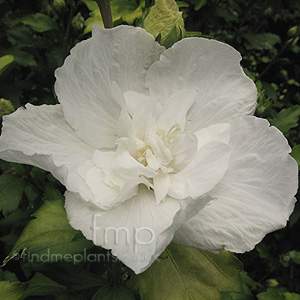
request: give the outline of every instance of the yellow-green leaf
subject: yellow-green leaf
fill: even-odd
[[[9,65],[14,61],[14,56],[12,55],[7,55],[0,57],[0,75],[4,72]]]
[[[19,282],[0,281],[0,299],[3,300],[18,300],[22,297],[27,285],[23,283]]]
[[[135,275],[132,279],[134,287],[140,290],[141,300],[156,300],[160,299],[167,300],[179,300],[186,299],[201,300],[212,299],[217,300],[221,299],[221,292],[240,292],[242,288],[242,283],[240,279],[239,273],[242,268],[240,261],[233,255],[223,250],[219,255],[176,244],[170,244],[157,261],[153,263],[149,269],[139,275]]]
[[[50,262],[70,260],[72,255],[83,251],[92,247],[93,243],[85,239],[81,233],[70,226],[61,200],[55,200],[51,201],[45,201],[38,211],[33,214],[35,218],[28,223],[12,250],[3,263],[4,265],[22,250],[25,249],[27,250],[21,254],[25,260],[41,262]]]
[[[182,16],[182,12],[180,12],[176,3],[175,0],[156,0],[155,5],[151,9],[149,13],[146,17],[143,23],[143,27],[156,38],[160,35],[160,43],[165,46],[169,47],[176,42],[181,39],[184,35],[184,22]]]
[[[21,200],[25,185],[24,179],[18,176],[11,174],[4,174],[0,176],[0,211],[2,211],[5,216],[6,216],[17,209],[19,204]]]

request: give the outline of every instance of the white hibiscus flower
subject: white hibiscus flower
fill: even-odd
[[[60,104],[35,107],[29,104],[4,118],[4,125],[0,143],[0,159],[29,164],[50,171],[66,188],[66,210],[71,225],[76,229],[81,230],[87,239],[93,239],[95,244],[108,249],[137,273],[144,272],[171,241],[214,252],[224,249],[235,252],[250,251],[267,233],[284,227],[294,207],[297,187],[297,164],[289,154],[291,150],[281,132],[264,120],[252,116],[256,105],[257,92],[254,84],[244,73],[240,65],[241,55],[229,45],[217,41],[200,38],[183,39],[167,50],[154,41],[153,37],[141,28],[122,26],[110,30],[94,26],[93,37],[76,45],[62,67],[55,72],[57,80],[55,88]],[[103,233],[103,229],[112,229],[113,234]]]

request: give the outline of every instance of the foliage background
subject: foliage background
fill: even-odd
[[[300,114],[300,67],[299,63],[300,1],[271,0],[267,1],[257,0],[246,1],[238,0],[187,0],[177,2],[185,20],[186,34],[190,36],[207,36],[228,43],[241,52],[243,57],[242,64],[246,72],[256,83],[259,93],[256,115],[267,119],[284,133],[293,148],[292,155],[300,162],[299,118]],[[0,117],[29,102],[36,105],[58,103],[53,88],[55,80],[53,71],[62,64],[70,49],[78,42],[89,37],[91,26],[94,22],[100,22],[100,15],[95,2],[88,0],[44,0],[40,1],[28,0],[0,0]],[[59,299],[153,299],[132,283],[131,273],[116,261],[101,264],[81,263],[63,263],[39,264],[13,259],[0,270],[0,299]],[[238,256],[244,267],[241,276],[243,291],[239,293],[222,293],[222,299],[300,300],[300,206],[298,202],[287,228],[270,234],[251,252]],[[36,168],[0,161],[0,208],[1,212],[0,227],[0,260],[3,261],[13,249],[14,253],[20,251],[28,241],[20,241],[19,237],[35,212],[35,218],[48,223],[46,217],[53,207],[59,223],[64,224],[62,208],[64,188],[49,174]],[[153,1],[148,0],[112,0],[112,8],[115,25],[126,24],[143,25],[142,21]],[[102,250],[87,244],[77,232],[70,230],[67,237],[72,245],[67,251],[75,253],[84,247],[100,254]],[[49,210],[36,212],[44,203],[51,203]],[[39,227],[41,236],[45,235],[43,228]],[[57,235],[53,234],[50,239],[57,239]],[[41,245],[46,241],[38,240]]]

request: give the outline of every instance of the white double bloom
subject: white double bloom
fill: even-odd
[[[95,26],[93,32],[93,37],[76,45],[62,67],[57,70],[55,90],[60,104],[52,106],[44,105],[37,107],[29,105],[4,118],[4,125],[0,143],[0,159],[30,164],[49,171],[66,186],[66,210],[71,225],[83,232],[87,239],[93,239],[93,228],[125,228],[131,239],[123,236],[117,244],[114,237],[105,238],[99,233],[93,243],[109,249],[137,273],[146,270],[171,241],[215,252],[222,249],[237,252],[249,251],[269,232],[284,227],[294,207],[297,187],[297,162],[288,154],[291,150],[281,132],[264,120],[252,116],[256,105],[256,89],[254,83],[244,74],[240,65],[241,56],[235,49],[221,42],[199,38],[184,39],[167,50],[154,41],[153,37],[142,29],[127,26],[105,29]],[[152,234],[151,243],[141,243],[138,248],[134,240],[137,228],[150,228]],[[145,232],[140,233],[139,240],[149,238]],[[134,255],[148,259],[133,259]]]

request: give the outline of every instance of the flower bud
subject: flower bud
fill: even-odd
[[[287,34],[289,38],[293,38],[298,36],[300,32],[300,27],[298,26],[294,26],[289,29]]]
[[[81,14],[80,11],[72,20],[72,25],[75,30],[81,30],[83,28],[84,24],[84,19]]]
[[[168,48],[184,36],[184,22],[182,16],[182,12],[180,12],[176,3],[175,0],[156,0],[155,5],[151,8],[149,13],[146,17],[143,23],[143,27],[157,39],[160,44]]]
[[[6,115],[12,113],[14,110],[14,108],[12,104],[9,100],[6,100],[2,98],[0,100],[0,118],[4,115]]]
[[[55,8],[55,9],[59,11],[64,9],[65,7],[65,1],[63,0],[54,0],[53,3],[53,4]]]

